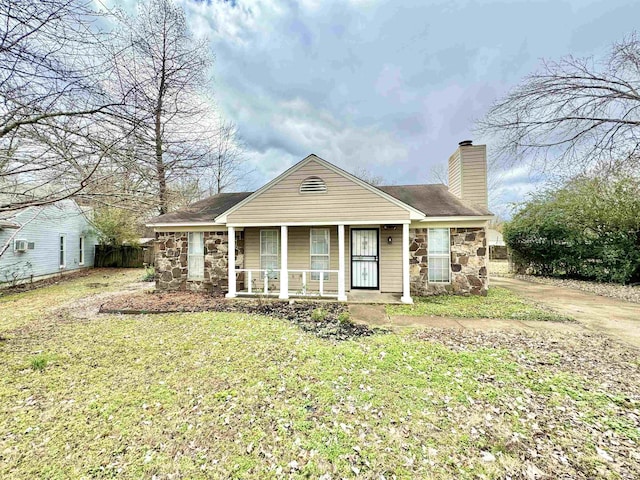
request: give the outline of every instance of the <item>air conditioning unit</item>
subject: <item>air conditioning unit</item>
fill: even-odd
[[[26,252],[28,247],[28,242],[25,240],[15,240],[14,250],[17,252]]]

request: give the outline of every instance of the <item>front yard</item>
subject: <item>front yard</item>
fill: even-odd
[[[467,332],[436,330],[378,334],[347,341],[325,340],[285,320],[238,313],[196,313],[121,316],[95,314],[99,302],[70,282],[71,295],[59,285],[5,299],[0,304],[3,329],[0,342],[0,478],[359,478],[595,478],[638,478],[640,474],[640,365],[637,352],[600,337],[585,335],[560,338],[545,334]]]
[[[562,315],[550,309],[526,300],[506,288],[491,286],[486,297],[473,295],[467,296],[444,295],[414,298],[414,305],[389,305],[385,308],[390,315],[431,316],[442,316],[446,317],[508,319],[542,321],[571,321],[571,318]]]

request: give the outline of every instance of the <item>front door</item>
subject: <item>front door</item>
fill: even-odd
[[[378,278],[379,276],[379,233],[378,229],[351,229],[351,287],[358,289],[379,289],[379,284]]]

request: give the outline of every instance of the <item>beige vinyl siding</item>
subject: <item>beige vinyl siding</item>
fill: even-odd
[[[357,221],[393,221],[410,219],[409,211],[401,207],[343,176],[325,167],[315,160],[311,160],[260,194],[255,198],[228,215],[227,222],[233,224],[254,223],[318,222]],[[327,189],[326,193],[299,193],[300,183],[310,176],[320,177],[326,183]]]
[[[337,226],[319,226],[310,227],[288,227],[288,270],[308,270],[310,266],[310,228],[329,228],[329,247],[330,269],[338,271],[338,243]],[[246,227],[245,231],[245,261],[244,268],[256,270],[260,269],[260,245],[259,240],[261,227]],[[302,289],[302,273],[290,273],[289,278],[289,291],[297,291]],[[346,278],[350,278],[349,260],[350,256],[348,239],[350,234],[345,227],[345,256]],[[324,284],[326,291],[337,292],[337,273],[332,273]],[[317,291],[319,287],[319,281],[312,281],[309,273],[307,273],[307,290],[312,291]],[[275,281],[269,283],[275,288],[279,288],[279,283]],[[348,291],[350,283],[347,279],[346,286]],[[253,272],[254,277],[258,274]],[[261,289],[262,283],[259,283]]]
[[[381,228],[380,233],[380,288],[381,292],[402,292],[402,225],[397,225],[395,230],[386,230]],[[392,237],[392,243],[388,244],[388,237]]]
[[[448,188],[450,192],[460,198],[462,194],[461,187],[460,149],[457,149],[450,157],[448,163]]]
[[[462,194],[461,198],[479,206],[488,207],[487,190],[487,178],[486,149],[486,145],[475,145],[473,146],[466,146],[460,147],[462,168]]]

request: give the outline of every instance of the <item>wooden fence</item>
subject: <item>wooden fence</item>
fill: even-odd
[[[139,268],[144,266],[145,262],[145,252],[149,247],[136,247],[128,245],[117,246],[101,245],[96,245],[95,250],[95,259],[94,263],[95,267],[120,268]]]

